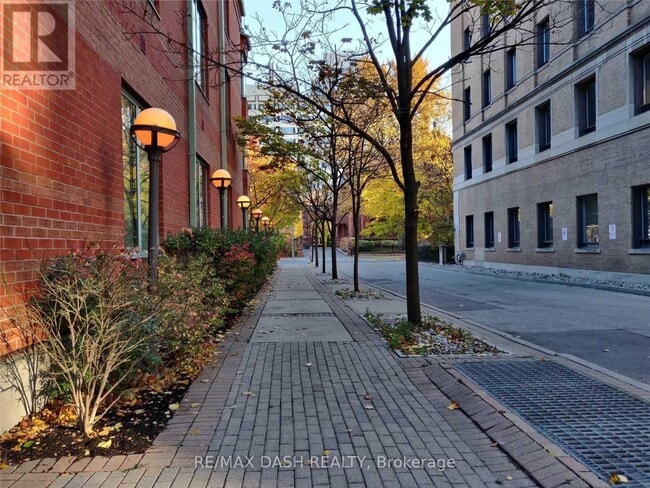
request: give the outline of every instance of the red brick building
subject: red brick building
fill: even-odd
[[[247,193],[247,174],[242,156],[236,145],[233,117],[245,114],[246,106],[237,69],[246,55],[247,39],[240,33],[244,6],[240,0],[135,0],[126,5],[120,1],[30,1],[45,7],[44,15],[56,20],[55,36],[68,38],[72,54],[67,86],[37,87],[38,78],[25,78],[31,70],[8,71],[6,61],[0,74],[1,157],[0,180],[0,261],[11,291],[33,282],[38,259],[67,251],[70,246],[85,240],[123,247],[147,249],[148,164],[145,153],[136,149],[127,131],[136,114],[145,107],[161,107],[173,116],[182,137],[176,147],[163,156],[159,189],[160,238],[189,225],[220,226],[219,193],[209,185],[209,176],[215,169],[226,168],[234,178],[226,196],[228,227],[241,227],[241,213],[235,203],[238,196]],[[12,37],[14,58],[24,60],[30,40],[15,26],[38,11],[19,11],[20,0],[0,6],[4,20],[3,38]],[[221,59],[236,70],[226,70],[207,62],[206,57]],[[166,37],[152,33],[155,29],[178,42],[167,42]],[[0,299],[7,297],[8,290],[2,290]],[[2,52],[5,62],[12,53]]]

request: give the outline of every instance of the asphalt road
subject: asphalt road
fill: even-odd
[[[482,324],[559,353],[570,354],[638,381],[650,384],[650,297],[558,284],[532,282],[474,274],[427,264],[420,264],[420,291],[422,303],[450,312],[459,317]],[[360,261],[360,278],[372,284],[405,296],[405,272],[403,259],[362,257]],[[340,272],[352,276],[352,258],[339,255],[338,265]]]

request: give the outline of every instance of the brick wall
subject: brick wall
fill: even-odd
[[[123,247],[125,237],[122,164],[121,94],[124,87],[149,105],[166,109],[174,118],[182,136],[177,146],[162,157],[160,191],[160,237],[189,225],[188,92],[186,76],[187,55],[171,52],[161,38],[140,34],[148,29],[135,15],[125,12],[121,2],[76,2],[76,89],[68,91],[28,90],[0,90],[0,142],[2,148],[0,174],[0,260],[8,287],[0,290],[0,300],[11,301],[11,296],[34,284],[39,260],[62,253],[84,240]],[[197,92],[197,142],[200,156],[209,164],[208,174],[221,166],[220,129],[219,80],[212,77],[206,96]],[[158,14],[155,19],[160,28],[176,39],[185,40],[185,0],[157,2]],[[244,190],[241,155],[234,145],[234,134],[229,134],[228,169],[233,177],[234,196],[230,212],[236,226],[241,224],[241,212],[233,203]],[[218,2],[204,2],[208,21],[208,46],[211,51],[218,46]],[[209,224],[217,226],[219,221],[219,204],[217,191],[208,186]],[[232,116],[242,114],[240,82],[237,78],[230,85]],[[233,10],[228,27],[232,39],[240,39],[238,8],[233,0],[228,2],[228,8]],[[147,1],[130,3],[135,10],[149,8]],[[235,130],[229,121],[228,130]]]

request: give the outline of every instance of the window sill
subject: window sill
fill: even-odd
[[[521,252],[521,248],[519,247],[511,247],[506,249],[506,252]]]
[[[473,251],[476,249],[473,247],[467,247],[466,246],[465,251]]]
[[[578,248],[573,251],[577,254],[600,254],[602,250],[598,247],[585,247],[583,248]]]
[[[495,252],[495,247],[487,247],[489,248],[484,248],[484,251],[487,252]]]
[[[632,249],[629,249],[628,254],[633,255],[650,255],[650,248],[636,248]]]
[[[536,248],[535,252],[540,253],[554,253],[555,251],[554,247],[546,247],[544,248]]]

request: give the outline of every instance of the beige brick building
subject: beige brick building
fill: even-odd
[[[509,32],[496,41],[497,50],[472,58],[453,72],[453,136],[456,248],[463,251],[467,263],[516,269],[519,265],[585,269],[620,272],[650,273],[650,1],[578,0],[571,2],[557,2],[538,10],[521,32]],[[467,15],[452,24],[452,55],[462,51],[465,44],[477,42],[481,35],[481,17]]]

